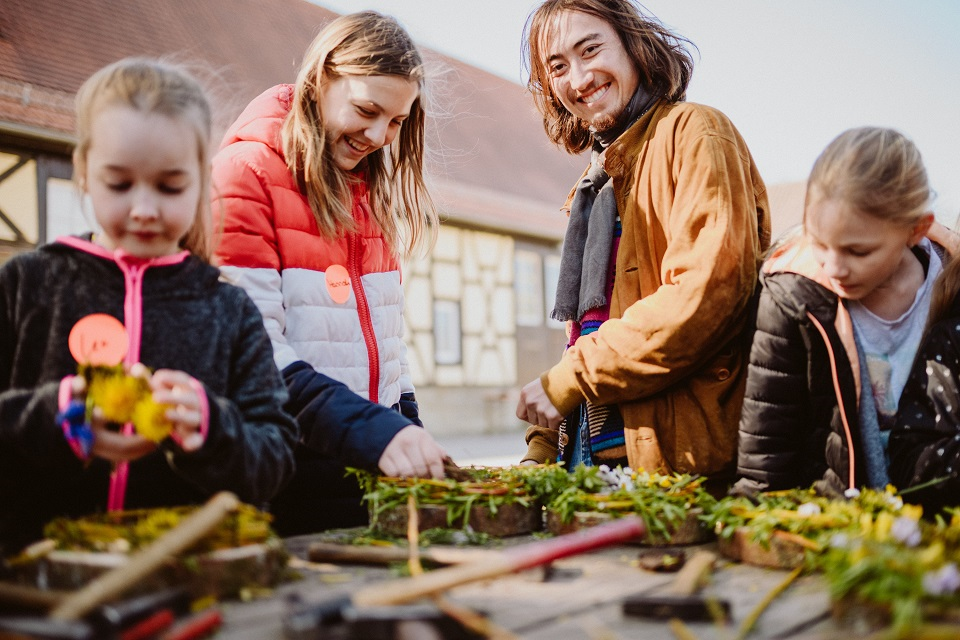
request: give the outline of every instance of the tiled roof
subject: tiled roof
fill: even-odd
[[[293,81],[305,48],[324,24],[337,14],[303,0],[1,0],[0,5],[0,128],[50,132],[67,137],[73,129],[72,96],[86,77],[105,64],[130,55],[168,56],[185,63],[200,61],[216,74],[215,95],[224,127],[252,97],[273,84]],[[429,64],[437,72],[428,87],[438,102],[429,139],[430,173],[437,178],[437,198],[452,220],[557,240],[561,238],[567,221],[558,209],[584,164],[583,158],[573,158],[548,143],[529,96],[520,85],[425,49]]]

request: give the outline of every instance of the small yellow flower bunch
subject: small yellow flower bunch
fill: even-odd
[[[132,423],[139,434],[150,441],[159,442],[170,434],[172,425],[166,416],[168,406],[154,402],[149,383],[150,371],[143,367],[127,372],[122,365],[115,366],[82,366],[79,374],[87,380],[87,401],[88,411],[98,407],[106,421],[119,424]]]

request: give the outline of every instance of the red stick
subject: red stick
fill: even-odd
[[[142,620],[132,625],[123,631],[119,636],[119,640],[145,640],[154,636],[171,625],[174,621],[174,613],[169,609],[161,609]]]
[[[196,615],[177,625],[161,636],[161,640],[195,640],[206,637],[216,631],[222,623],[222,615],[218,609],[209,609]]]
[[[466,583],[493,578],[541,565],[557,559],[589,551],[644,535],[645,527],[642,519],[638,516],[628,516],[596,527],[551,539],[520,545],[485,559],[442,569],[418,576],[365,587],[354,593],[351,599],[355,606],[384,606],[404,603]]]

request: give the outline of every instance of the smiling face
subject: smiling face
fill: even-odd
[[[335,163],[342,170],[351,171],[369,154],[392,143],[398,134],[403,122],[409,115],[413,104],[419,95],[419,89],[417,81],[400,76],[382,75],[363,76],[344,75],[323,84],[322,93],[322,112],[327,141]]]
[[[841,298],[863,301],[901,272],[906,261],[913,260],[910,248],[920,241],[929,225],[927,218],[913,226],[871,216],[838,199],[816,199],[808,207],[805,215],[804,228],[815,258]]]
[[[95,216],[104,233],[97,235],[97,241],[109,250],[120,249],[134,256],[152,258],[175,254],[181,250],[179,244],[198,215],[201,192],[201,174],[197,134],[190,122],[154,113],[145,113],[126,106],[106,106],[93,118],[90,131],[90,146],[78,166],[84,191],[90,196]]]
[[[614,125],[638,87],[639,76],[635,66],[616,31],[608,22],[590,14],[568,11],[560,14],[553,28],[545,33],[543,50],[553,94],[572,115],[588,123],[595,131],[605,131]]]

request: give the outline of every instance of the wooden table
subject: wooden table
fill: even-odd
[[[643,546],[621,545],[555,562],[549,571],[538,569],[452,589],[446,596],[457,603],[484,613],[497,625],[526,640],[602,639],[607,640],[640,638],[653,640],[677,638],[666,623],[623,615],[621,603],[624,596],[647,591],[656,592],[672,580],[672,574],[649,572],[638,567],[636,562]],[[298,569],[304,578],[278,587],[270,597],[249,602],[236,602],[223,604],[225,623],[219,637],[234,639],[258,639],[283,638],[283,622],[288,606],[284,600],[292,595],[311,602],[346,594],[379,581],[398,578],[387,567],[317,565]],[[749,638],[849,638],[857,636],[857,630],[841,629],[829,616],[829,597],[822,577],[801,575],[761,616]],[[721,628],[711,623],[688,623],[689,627],[699,639],[733,640],[741,624],[769,592],[789,575],[785,572],[721,561],[704,593],[730,601],[733,621]],[[306,561],[306,548],[316,537],[306,536],[287,540],[288,549],[294,557]],[[508,539],[505,544],[525,542],[532,538]],[[701,548],[715,549],[714,543]]]

